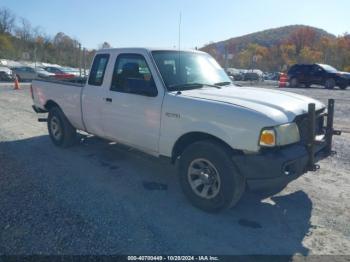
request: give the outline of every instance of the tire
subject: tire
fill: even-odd
[[[332,78],[330,78],[326,80],[324,86],[326,89],[334,89],[334,88],[336,84],[335,80]]]
[[[294,88],[298,88],[299,86],[299,82],[297,78],[293,77],[290,81],[290,87]]]
[[[338,87],[343,90],[345,90],[348,86],[345,84],[341,85]]]
[[[231,207],[238,203],[245,189],[245,179],[239,172],[230,158],[231,153],[218,143],[211,140],[205,140],[194,143],[187,147],[180,157],[179,170],[179,176],[180,184],[184,193],[192,205],[206,212],[218,212]]]
[[[311,86],[311,84],[305,84],[305,88],[310,88]]]
[[[49,110],[48,120],[47,125],[48,123],[48,129],[50,137],[52,141],[56,146],[61,147],[68,147],[74,144],[76,137],[76,129],[70,124],[68,120],[65,116],[61,109],[57,107],[53,107],[53,108]]]

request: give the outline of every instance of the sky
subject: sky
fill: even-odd
[[[179,31],[179,18],[181,12],[181,48],[189,48],[200,47],[212,41],[219,41],[266,29],[295,24],[303,24],[321,28],[335,35],[339,35],[350,31],[350,23],[348,19],[350,10],[350,0],[292,0],[286,1],[266,0],[158,0],[53,0],[0,0],[0,7],[6,7],[10,9],[19,17],[23,17],[29,20],[33,26],[40,26],[44,32],[53,37],[59,31],[77,39],[85,48],[96,48],[106,40],[113,47],[178,47]]]

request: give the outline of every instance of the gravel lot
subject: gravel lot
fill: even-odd
[[[286,91],[309,95],[325,102],[329,98],[336,98],[336,127],[345,131],[341,137],[335,137],[335,150],[339,151],[336,156],[320,161],[321,168],[318,172],[306,174],[292,183],[278,195],[262,200],[252,193],[247,193],[237,207],[224,213],[214,215],[201,212],[190,205],[181,192],[174,167],[137,151],[93,137],[83,137],[80,143],[70,149],[60,149],[53,146],[49,139],[45,123],[37,123],[37,115],[32,111],[28,85],[22,85],[24,89],[16,91],[10,86],[1,83],[0,88],[0,254],[210,254],[283,254],[287,255],[302,254],[346,254],[350,256],[350,90],[327,90],[318,88],[304,89],[283,89]]]

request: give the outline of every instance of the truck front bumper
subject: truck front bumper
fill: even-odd
[[[257,154],[247,155],[237,155],[233,156],[233,160],[239,170],[239,172],[245,176],[249,190],[265,190],[283,189],[287,184],[301,175],[309,171],[315,171],[320,168],[316,163],[320,160],[336,153],[332,149],[332,139],[333,135],[340,135],[341,132],[333,129],[334,105],[334,99],[328,100],[328,112],[322,114],[322,117],[327,117],[327,124],[324,128],[324,136],[316,136],[316,116],[314,103],[309,105],[309,111],[307,116],[308,122],[308,138],[306,142],[269,150],[263,151]]]

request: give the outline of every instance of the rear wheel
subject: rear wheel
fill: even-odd
[[[292,88],[296,88],[299,87],[299,83],[298,79],[294,77],[294,79],[293,77],[290,81],[290,85]]]
[[[48,122],[48,129],[50,137],[53,143],[57,146],[62,147],[66,147],[70,146],[75,142],[76,134],[76,130],[69,122],[62,111],[58,107],[54,107],[49,111]]]
[[[332,78],[330,78],[325,81],[325,85],[324,85],[326,89],[334,89],[334,88],[336,84],[335,80]]]
[[[196,207],[208,212],[217,212],[234,206],[240,200],[245,188],[245,182],[244,178],[235,167],[233,162],[230,158],[230,153],[225,148],[215,141],[206,140],[194,143],[185,149],[180,159],[179,172],[180,183],[183,191],[191,203]]]

